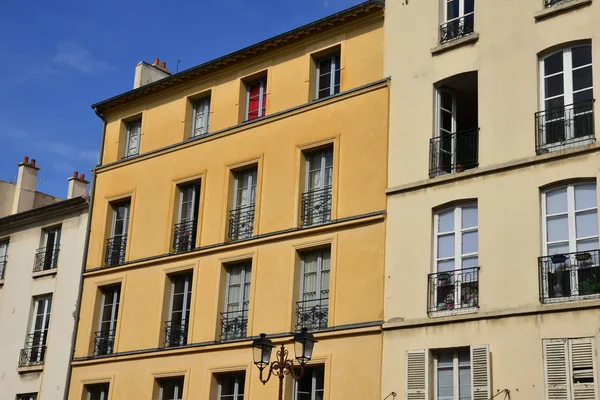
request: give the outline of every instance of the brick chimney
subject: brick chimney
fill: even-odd
[[[12,209],[12,214],[30,210],[33,209],[36,190],[36,186],[39,168],[35,164],[35,158],[29,161],[29,157],[25,156],[23,161],[18,164],[19,170],[14,195]]]
[[[134,84],[134,90],[140,87],[154,82],[172,75],[172,74],[166,67],[166,62],[161,62],[157,57],[152,64],[142,61],[137,64],[135,69]]]
[[[78,174],[76,170],[72,177],[67,178],[69,183],[67,199],[71,199],[77,197],[84,196],[86,193],[87,186],[89,182],[84,179],[86,175],[82,174]]]

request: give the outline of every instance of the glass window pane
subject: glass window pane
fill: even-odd
[[[447,2],[447,20],[449,20],[455,18],[459,16],[459,0],[451,0]]]
[[[235,377],[232,375],[222,375],[220,378],[221,394],[222,396],[233,395],[234,393]]]
[[[438,258],[452,257],[454,254],[455,239],[453,234],[448,235],[438,236]]]
[[[478,251],[478,231],[463,233],[462,238],[462,254],[474,253]]]
[[[453,96],[449,93],[445,92],[441,92],[441,105],[443,109],[452,111],[453,107]]]
[[[579,238],[593,236],[598,236],[598,218],[597,211],[589,211],[577,213],[575,217],[576,221],[576,237]]]
[[[462,227],[463,229],[467,228],[476,227],[478,224],[478,218],[477,207],[463,207],[462,210]]]
[[[549,242],[556,241],[564,240],[568,240],[568,218],[565,214],[564,216],[552,217],[547,217],[547,239]]]
[[[575,185],[575,209],[578,210],[597,207],[596,188],[596,184],[587,184],[583,185]]]
[[[554,190],[550,191],[546,193],[546,214],[566,213],[568,209],[567,204],[567,187]]]
[[[564,108],[564,97],[562,96],[549,100],[545,101],[545,110],[552,110],[552,114],[549,115],[553,119],[563,118],[564,117],[558,113],[561,111],[556,109],[560,109]]]
[[[572,63],[574,68],[584,65],[591,64],[592,62],[592,53],[590,44],[585,46],[580,46],[572,48]]]
[[[474,0],[464,0],[464,14],[468,14],[469,13],[474,12]]]
[[[438,394],[439,398],[447,398],[452,399],[454,391],[453,387],[454,385],[453,376],[453,372],[452,368],[448,369],[438,369]]]
[[[545,76],[557,73],[563,71],[563,51],[556,53],[551,56],[547,57],[544,61],[544,68]]]
[[[564,89],[563,74],[552,76],[544,79],[545,85],[545,98],[561,95],[564,93]]]
[[[573,103],[587,102],[593,100],[593,88],[588,90],[584,90],[573,94]],[[584,104],[574,108],[576,113],[587,111],[591,111],[592,107],[591,104]]]
[[[576,250],[579,252],[582,251],[586,251],[595,250],[600,248],[599,244],[599,240],[596,238],[597,239],[593,239],[581,240],[577,241],[577,246]]]
[[[584,67],[573,71],[573,90],[579,90],[591,87],[593,85],[592,74],[592,66],[587,66],[589,67]]]
[[[568,242],[564,242],[566,243],[561,243],[548,245],[548,255],[569,253],[569,246]]]
[[[438,232],[449,232],[454,230],[454,209],[451,210],[447,211],[446,211],[439,214]]]
[[[440,261],[438,263],[438,267],[437,272],[443,272],[454,271],[455,269],[455,263],[454,259],[450,260]]]
[[[477,267],[478,265],[478,257],[474,256],[476,257],[467,257],[463,258],[462,263],[462,267],[463,269]],[[469,276],[469,280],[477,280],[473,277]]]

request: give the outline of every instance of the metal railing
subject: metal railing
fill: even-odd
[[[165,336],[164,347],[176,347],[183,346],[187,344],[188,332],[188,324],[185,322],[165,321]]]
[[[233,241],[253,237],[254,227],[255,204],[250,204],[252,205],[240,207],[230,210],[229,215],[229,224],[228,237],[229,241]]]
[[[247,338],[248,310],[244,309],[239,311],[221,312],[221,340],[223,341]]]
[[[189,251],[196,247],[196,240],[197,232],[196,228],[197,222],[195,219],[192,219],[175,224],[174,231],[173,245],[173,249],[175,253]]]
[[[428,303],[428,313],[444,311],[450,311],[468,308],[475,308],[479,306],[479,298],[478,294],[479,290],[478,284],[479,272],[479,267],[474,267],[451,271],[434,273],[428,275],[428,290],[429,294]]]
[[[572,0],[545,0],[545,7],[547,8],[564,3],[571,1]]]
[[[440,43],[444,43],[473,33],[474,31],[474,12],[466,15],[453,19],[444,23],[440,25]]]
[[[37,249],[34,260],[34,265],[33,272],[38,272],[57,268],[58,257],[60,248],[60,244],[50,248],[46,247]]]
[[[43,365],[44,364],[46,348],[46,332],[37,332],[27,335],[26,347],[20,350],[19,367],[26,367]]]
[[[600,297],[600,250],[585,251],[538,257],[539,271],[540,297],[540,303],[551,303],[566,302]]]
[[[476,168],[478,165],[478,140],[479,128],[475,128],[458,132],[436,137],[430,139],[430,159],[429,176],[433,177],[448,173],[458,173],[468,169]]]
[[[594,123],[594,104],[595,100],[589,100],[554,108],[535,113],[536,139],[536,153],[539,154],[587,144],[593,142],[595,134]]]
[[[94,345],[94,356],[106,355],[110,355],[114,352],[115,330],[103,330],[95,332]]]
[[[5,269],[6,269],[7,261],[8,256],[6,255],[4,256],[0,256],[0,280],[4,279]]]
[[[309,226],[321,224],[331,221],[332,189],[331,185],[326,187],[321,189],[314,189],[302,194],[302,207],[301,218],[304,226]]]
[[[125,255],[127,242],[127,235],[117,236],[107,239],[105,255],[105,264],[107,267],[119,265],[123,263],[125,259]]]
[[[297,330],[299,331],[306,327],[309,330],[319,330],[327,328],[328,324],[328,320],[329,298],[318,299],[301,301],[296,302],[297,308],[296,312],[298,317],[297,321]]]

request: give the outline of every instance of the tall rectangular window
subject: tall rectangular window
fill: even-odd
[[[46,347],[52,304],[52,296],[44,296],[35,299],[34,307],[30,327],[30,331],[26,339],[25,348],[21,351],[20,366],[31,366],[44,364]]]
[[[34,272],[37,272],[57,268],[58,255],[60,248],[61,226],[49,228],[42,230],[41,247],[36,252],[34,267]]]
[[[440,27],[440,42],[443,43],[473,33],[474,29],[474,6],[475,0],[443,0],[444,6],[444,21]]]
[[[243,262],[245,263],[233,264],[227,267],[226,291],[225,296],[225,310],[222,314],[222,330],[221,334],[222,340],[227,340],[245,338],[247,335],[247,330],[250,290],[251,284],[251,262]]]
[[[95,344],[94,355],[106,355],[114,353],[114,345],[119,312],[121,284],[101,288],[101,294],[100,315],[98,325],[98,330],[95,334]]]
[[[192,279],[193,275],[190,271],[189,273],[179,274],[170,276],[171,286],[171,290],[169,312],[169,318],[166,323],[165,334],[165,347],[172,347],[187,345],[191,301],[192,293]]]
[[[182,377],[175,378],[161,379],[157,381],[159,388],[159,400],[182,400],[183,398],[184,378]]]
[[[108,400],[109,387],[109,383],[101,383],[99,384],[95,384],[85,385],[85,400]]]
[[[197,230],[199,206],[200,190],[200,182],[191,183],[179,186],[179,195],[178,218],[174,230],[173,248],[175,252],[180,252],[192,250],[196,247]]]
[[[141,125],[142,121],[141,118],[136,120],[127,122],[126,129],[125,147],[125,151],[124,158],[135,156],[139,154],[139,148],[141,136]]]
[[[340,53],[337,52],[316,60],[316,98],[319,99],[327,97],[336,94],[340,92],[340,77],[341,73],[340,62]]]
[[[478,212],[476,204],[465,204],[446,209],[436,213],[434,217],[435,241],[434,247],[435,255],[434,273],[429,275],[429,312],[477,307],[478,303]]]
[[[129,224],[130,201],[113,204],[112,209],[112,221],[111,234],[107,241],[105,260],[107,266],[112,266],[122,264],[125,260],[126,247]]]
[[[257,168],[254,167],[235,172],[234,177],[233,208],[230,212],[229,221],[229,240],[237,240],[251,237],[254,233],[254,223],[256,196],[257,178]]]
[[[200,136],[205,135],[209,132],[209,126],[210,106],[211,96],[205,96],[193,102],[192,129],[190,137],[196,137]]]
[[[266,115],[267,86],[267,78],[264,77],[256,81],[247,84],[246,87],[247,91],[246,96],[246,120],[252,120]]]
[[[331,250],[328,248],[302,253],[301,258],[301,277],[300,288],[301,298],[298,304],[298,328],[300,329],[305,327],[310,330],[326,329],[328,322],[329,296],[330,265]]]
[[[303,376],[299,380],[294,382],[294,400],[320,400],[324,399],[324,381],[325,371],[324,366],[319,366],[305,367]],[[297,374],[299,374],[298,370]]]
[[[597,190],[595,182],[586,182],[563,186],[546,191],[542,193],[542,200],[544,248],[544,256],[539,259],[541,281],[542,301],[562,301],[575,300],[581,296],[600,296],[600,244],[598,230]]]
[[[304,225],[307,226],[329,222],[331,218],[333,163],[333,147],[328,147],[321,150],[306,153],[304,192],[302,196],[302,220]]]
[[[439,400],[471,400],[471,369],[470,352],[468,348],[455,351],[441,351],[435,353],[436,390],[437,394],[436,398]]]
[[[233,373],[231,374],[221,374],[217,377],[218,383],[218,387],[217,400],[244,400],[245,373]]]
[[[8,255],[8,251],[9,241],[7,240],[2,240],[4,241],[0,241],[0,280],[4,280],[5,271],[7,263]]]
[[[591,143],[594,133],[593,105],[594,101],[593,90],[592,53],[591,44],[584,44],[563,49],[540,59],[541,90],[540,101],[540,112],[536,114],[536,118],[538,133],[536,140],[536,148],[537,152],[544,151],[559,150],[570,145]]]

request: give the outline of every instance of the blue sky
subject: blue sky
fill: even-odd
[[[181,60],[180,71],[244,47],[360,3],[361,0],[182,0],[175,1],[133,0],[44,0],[18,1],[0,0],[0,126],[0,180],[11,181],[17,173],[16,164],[26,155],[35,159],[40,168],[38,190],[60,197],[66,197],[68,177],[76,170],[90,176],[90,170],[96,164],[101,132],[101,123],[89,105],[131,89],[135,65],[142,60],[150,62],[157,58],[167,62],[167,68],[174,71],[177,59]]]

